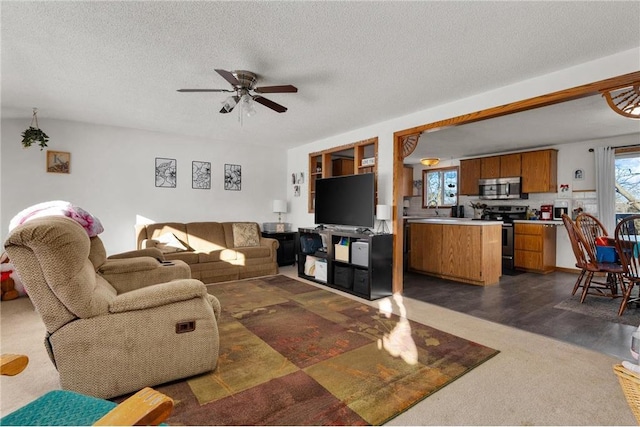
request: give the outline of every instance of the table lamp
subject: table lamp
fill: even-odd
[[[380,223],[378,229],[378,233],[385,234],[389,234],[389,230],[385,222],[392,219],[391,214],[391,205],[376,205],[376,218]]]
[[[285,232],[285,225],[282,221],[281,214],[287,212],[287,204],[286,200],[273,200],[273,212],[279,214],[278,221],[276,225],[276,232]]]

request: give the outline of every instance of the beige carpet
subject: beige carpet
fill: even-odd
[[[499,354],[392,420],[388,425],[637,425],[627,404],[611,367],[619,360],[608,356],[530,333],[475,318],[425,303],[405,298],[404,302],[410,319],[499,350]],[[31,363],[23,373],[15,377],[0,377],[0,414],[7,414],[49,390],[59,388],[56,372],[49,360],[43,345],[44,327],[27,298],[0,303],[0,352],[5,353],[27,353]],[[295,276],[295,268],[281,268],[281,273]]]

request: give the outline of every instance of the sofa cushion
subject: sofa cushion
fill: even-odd
[[[176,252],[185,251],[188,249],[173,233],[168,232],[153,239],[157,241],[156,248],[160,249],[161,252],[165,253],[172,253]]]
[[[157,224],[153,223],[145,225],[146,231],[146,238],[155,240],[159,237],[167,233],[171,233],[184,245],[189,249],[189,243],[187,233],[186,224],[180,223],[159,223]]]
[[[169,261],[174,260],[180,260],[190,265],[196,264],[199,262],[198,258],[198,254],[190,251],[186,251],[184,252],[180,252],[165,254],[165,260]]]
[[[186,224],[186,228],[188,235],[188,242],[190,247],[197,252],[202,253],[207,253],[228,248],[227,247],[223,228],[220,222],[194,222]]]
[[[233,223],[232,227],[233,231],[234,247],[236,248],[247,247],[255,247],[259,246],[260,240],[260,236],[258,228],[256,223]]]
[[[198,257],[199,263],[215,262],[222,261],[231,261],[237,259],[237,254],[236,250],[232,249],[223,249],[204,253],[198,253]]]
[[[266,258],[271,258],[271,251],[269,247],[265,246],[260,246],[256,247],[244,247],[234,248],[238,259],[243,259]]]

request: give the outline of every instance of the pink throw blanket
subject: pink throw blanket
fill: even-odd
[[[63,201],[50,201],[34,205],[23,210],[13,217],[9,226],[9,231],[31,219],[49,216],[66,216],[78,222],[87,232],[89,237],[93,237],[104,231],[104,229],[99,219],[81,208],[73,205],[69,202]]]

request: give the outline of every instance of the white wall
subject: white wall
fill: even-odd
[[[288,155],[288,173],[299,171],[308,172],[308,153],[342,145],[377,136],[378,140],[378,187],[379,203],[392,204],[393,136],[394,132],[501,105],[522,100],[581,85],[637,71],[640,66],[640,48],[636,48],[510,85],[494,90],[418,112],[365,127],[289,150]],[[308,187],[304,185],[300,197],[293,197],[292,185],[288,190],[288,198],[291,202],[291,212],[287,219],[297,227],[310,226],[314,224],[314,216],[307,211]],[[581,162],[589,152],[574,157],[570,154],[559,156],[559,163],[562,167],[559,177],[560,183],[567,179],[565,165]],[[588,175],[582,185],[589,185]]]
[[[210,140],[138,130],[55,120],[40,120],[40,125],[50,138],[48,150],[71,152],[71,174],[46,173],[45,168],[46,149],[40,152],[38,147],[22,148],[20,135],[30,122],[28,116],[23,120],[2,120],[0,153],[1,176],[0,239],[5,240],[10,219],[22,209],[40,202],[54,200],[67,200],[96,215],[102,221],[105,231],[101,236],[109,254],[129,250],[135,247],[134,227],[139,216],[155,221],[216,221],[247,220],[261,223],[277,221],[277,214],[272,213],[272,200],[285,198],[286,159],[284,150],[230,143],[222,146]],[[156,188],[154,179],[155,157],[177,158],[177,188]],[[191,189],[191,161],[206,161],[212,164],[212,184],[210,190]],[[223,180],[224,164],[237,164],[242,166],[242,191],[224,191]]]

